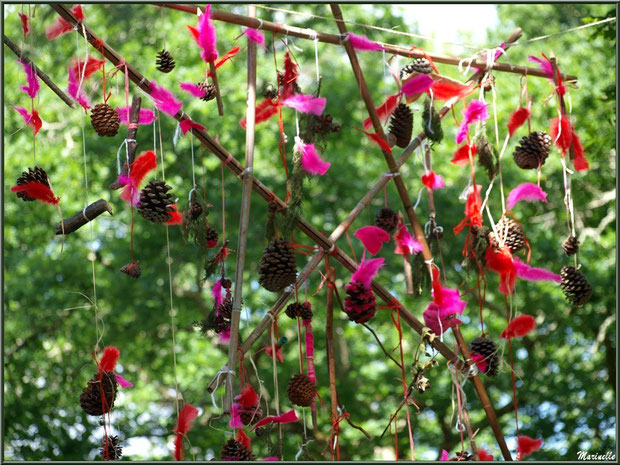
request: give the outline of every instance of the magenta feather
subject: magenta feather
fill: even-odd
[[[213,285],[211,291],[215,303],[214,307],[216,310],[219,308],[223,301],[222,290],[222,284],[221,279],[218,279]]]
[[[366,226],[357,230],[353,236],[356,237],[362,242],[366,250],[373,255],[376,255],[380,250],[384,242],[389,242],[391,236],[386,231],[381,228],[374,226]]]
[[[403,84],[401,90],[404,94],[408,96],[425,92],[434,84],[434,80],[429,75],[421,74]]]
[[[80,89],[79,84],[75,75],[75,72],[73,68],[69,68],[69,82],[68,86],[67,91],[71,97],[75,100],[85,109],[90,109],[91,106],[83,90],[84,89]]]
[[[552,79],[553,79],[553,68],[551,62],[548,60],[544,60],[534,56],[528,56],[528,61],[532,62],[537,63],[545,74],[547,78]]]
[[[310,174],[324,175],[332,164],[323,160],[313,144],[306,144],[299,139],[296,139],[295,150],[297,153],[301,153],[301,164],[303,169]]]
[[[153,99],[157,109],[174,117],[182,107],[182,102],[177,99],[171,92],[162,86],[159,86],[154,79],[150,84],[151,96]]]
[[[20,88],[23,92],[31,98],[35,98],[37,96],[40,86],[36,72],[33,65],[22,60],[18,59],[17,62],[23,66],[24,71],[26,75],[27,85]]]
[[[115,374],[115,378],[119,385],[123,388],[129,387],[133,387],[134,385],[130,382],[124,379],[121,375],[117,374]]]
[[[263,33],[256,29],[250,28],[246,28],[243,32],[251,42],[253,42],[261,46],[266,50],[267,50],[267,48],[265,44],[265,37]]]
[[[199,98],[205,97],[204,96],[206,91],[197,85],[192,83],[186,82],[183,82],[179,83],[181,89],[189,93],[193,96]]]
[[[231,417],[229,423],[229,427],[234,429],[243,428],[243,424],[241,419],[240,412],[241,407],[239,403],[236,402],[232,404],[231,414],[230,412]]]
[[[477,100],[472,100],[465,110],[462,110],[463,118],[457,132],[456,141],[458,145],[465,140],[468,134],[469,124],[473,122],[486,120],[489,116],[487,109],[488,105],[481,101]]]
[[[154,113],[151,109],[141,108],[139,116],[138,124],[142,125],[146,125],[150,124],[157,119]],[[127,125],[128,123],[128,116],[131,110],[131,107],[117,107],[116,110],[120,120],[120,123]]]
[[[282,101],[282,104],[297,110],[303,113],[311,113],[320,116],[324,110],[326,103],[326,97],[317,98],[311,95],[297,94]]]
[[[211,5],[207,5],[203,14],[199,18],[197,27],[198,33],[197,43],[202,50],[201,56],[206,63],[215,62],[219,55],[216,45],[216,32],[215,27],[212,22],[210,13]]]
[[[429,327],[435,333],[440,335],[449,328],[462,323],[455,315],[462,315],[467,303],[460,298],[458,289],[445,288],[441,286],[438,273],[434,273],[433,280],[433,285],[434,289],[433,294],[434,298],[428,305],[423,314],[425,325]]]
[[[552,271],[542,268],[538,268],[532,267],[524,263],[517,257],[513,257],[513,262],[515,266],[516,272],[518,277],[525,280],[532,281],[553,281],[559,283],[561,282],[561,275],[552,272]]]
[[[534,202],[541,201],[547,204],[547,195],[537,184],[531,183],[522,183],[511,191],[507,198],[506,207],[509,211],[520,201]]]
[[[399,254],[407,256],[421,252],[423,248],[422,244],[410,233],[405,225],[401,223],[399,226],[398,230],[394,237],[396,244],[394,252],[395,254]]]
[[[223,345],[225,345],[229,344],[230,340],[230,330],[228,330],[221,333],[220,332],[219,339],[219,343]]]
[[[361,282],[365,289],[369,289],[371,284],[372,280],[377,273],[380,268],[384,265],[385,259],[383,258],[379,258],[367,260],[364,255],[361,262],[356,270],[352,275],[351,282]]]
[[[362,36],[351,33],[348,33],[348,39],[351,43],[354,49],[361,51],[372,51],[383,50],[383,47],[379,44],[370,40],[366,36]]]

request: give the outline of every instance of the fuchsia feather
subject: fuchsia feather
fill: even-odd
[[[243,427],[243,423],[240,414],[241,408],[239,404],[237,403],[233,403],[232,406],[231,410],[229,423],[229,427],[234,429],[241,428]]]
[[[174,117],[182,107],[182,102],[177,99],[171,92],[162,86],[158,85],[154,79],[150,84],[151,96],[153,99],[157,109]]]
[[[445,187],[445,183],[441,175],[436,174],[435,171],[430,171],[422,176],[422,182],[427,188],[432,190],[435,189],[441,189]]]
[[[358,35],[348,32],[348,39],[355,50],[362,51],[374,51],[383,50],[383,47],[379,44],[370,40],[365,36]]]
[[[55,23],[46,27],[46,35],[48,40],[52,40],[59,36],[67,33],[73,30],[73,27],[65,20],[61,17],[58,17]],[[81,5],[75,5],[71,10],[73,14],[79,22],[83,22],[85,18]]]
[[[545,74],[548,79],[553,79],[553,67],[551,61],[543,54],[544,60],[534,56],[528,56],[528,61],[533,62],[538,64],[541,69]]]
[[[42,122],[36,109],[31,112],[33,113],[29,113],[28,110],[22,107],[12,107],[21,114],[24,120],[25,124],[30,126],[33,128],[34,136],[38,133],[42,126]]]
[[[365,248],[370,254],[375,255],[379,252],[384,242],[389,242],[390,236],[384,229],[374,226],[366,226],[359,229],[354,233],[354,237],[357,237],[363,244]]]
[[[515,131],[520,127],[530,118],[531,114],[530,110],[524,107],[520,107],[512,113],[510,117],[509,121],[507,125],[509,132],[509,136],[512,137]]]
[[[471,353],[471,358],[476,364],[480,372],[485,372],[487,368],[487,363],[484,356],[478,353]]]
[[[18,59],[17,62],[21,64],[26,75],[27,85],[20,88],[26,95],[33,99],[37,96],[40,86],[37,75],[35,69],[33,65],[22,60]]]
[[[561,275],[552,272],[552,271],[542,268],[536,268],[524,263],[517,257],[513,257],[513,261],[516,271],[518,277],[525,280],[532,281],[553,281],[559,283],[561,282]]]
[[[157,167],[157,161],[156,154],[152,151],[147,151],[140,154],[132,163],[130,167],[128,176],[119,176],[118,180],[125,188],[119,197],[134,206],[138,206],[140,199],[140,185],[147,174]]]
[[[141,107],[139,117],[138,124],[142,125],[146,125],[150,124],[157,119],[154,112],[150,109],[142,108]],[[120,120],[120,123],[126,125],[128,124],[128,113],[129,115],[132,107],[117,107],[116,110]]]
[[[412,236],[405,225],[401,223],[398,228],[398,230],[394,236],[394,238],[396,245],[394,253],[407,256],[421,252],[423,249],[422,243],[418,242],[416,238]]]
[[[536,440],[530,437],[521,435],[523,436],[518,436],[517,441],[518,445],[517,452],[517,460],[521,460],[527,456],[532,454],[540,449],[542,445],[542,439]]]
[[[221,305],[223,301],[222,290],[222,281],[223,280],[219,279],[213,284],[211,291],[215,303],[214,308],[217,310]]]
[[[261,46],[267,51],[267,48],[265,44],[265,37],[263,33],[256,29],[250,28],[246,28],[243,32],[247,37],[249,41],[253,42]]]
[[[533,202],[542,201],[543,203],[547,203],[547,195],[537,184],[531,183],[522,183],[511,191],[507,199],[506,206],[507,210],[511,210],[518,202],[522,201]]]
[[[103,354],[99,363],[99,371],[114,371],[117,362],[120,357],[120,352],[118,348],[114,346],[105,346]]]
[[[307,374],[311,381],[316,382],[316,378],[314,364],[314,338],[311,325],[311,320],[304,320],[303,325],[306,331],[305,334],[306,354],[307,362]]]
[[[326,98],[323,97],[317,98],[311,95],[296,94],[282,101],[282,104],[297,110],[303,113],[311,113],[320,116],[324,110],[326,103]]]
[[[174,456],[175,460],[179,461],[184,459],[184,454],[183,437],[191,430],[194,421],[197,417],[199,413],[198,409],[192,405],[186,404],[179,414],[176,426],[173,431],[177,436],[175,440],[175,449]]]
[[[189,130],[192,129],[205,130],[206,128],[202,125],[193,121],[193,120],[189,119],[185,119],[180,122],[180,128],[184,136],[185,135],[186,135]]]
[[[440,335],[449,328],[458,325],[463,322],[454,316],[456,315],[462,315],[467,303],[460,298],[458,289],[445,288],[441,286],[439,275],[439,270],[433,268],[433,299],[428,305],[423,314],[425,325],[431,329],[436,334]]]
[[[206,63],[215,62],[219,55],[216,46],[216,32],[215,27],[212,22],[210,12],[211,6],[210,4],[205,7],[205,10],[199,18],[197,26],[198,35],[197,40],[198,45],[202,49],[201,56]]]
[[[26,14],[18,13],[21,21],[23,34],[24,38],[30,31],[29,22],[29,18]]]
[[[400,99],[400,94],[396,94],[389,96],[383,104],[376,108],[378,116],[382,124],[385,124],[391,116],[395,109],[399,103]],[[367,117],[363,124],[363,128],[366,130],[372,129],[373,125],[371,119]]]
[[[266,425],[272,423],[277,423],[284,424],[294,422],[298,420],[298,418],[294,410],[292,410],[278,416],[269,416],[261,419],[251,430],[252,431],[258,428]]]
[[[379,258],[367,260],[366,261],[365,254],[355,272],[352,274],[351,282],[359,282],[363,285],[365,289],[369,289],[371,284],[372,280],[377,273],[380,268],[384,265],[385,259],[383,258]]]
[[[186,82],[182,82],[178,84],[182,90],[189,93],[194,97],[200,98],[204,97],[206,91],[197,85],[193,83]]]
[[[310,174],[324,175],[332,164],[323,160],[313,144],[306,144],[297,138],[295,146],[295,150],[297,153],[301,153],[301,164],[304,170]]]
[[[501,333],[500,337],[506,339],[510,339],[514,337],[522,337],[528,334],[534,330],[536,326],[535,320],[532,316],[523,314],[512,319],[507,326],[505,330]]]
[[[421,74],[411,79],[402,85],[401,92],[408,96],[425,92],[434,85],[434,79],[430,76],[425,74]]]
[[[219,343],[223,345],[225,345],[229,344],[230,340],[230,330],[228,330],[221,333],[220,332],[219,339]]]
[[[121,375],[117,374],[115,374],[115,378],[116,380],[122,388],[131,387],[135,386],[130,382],[124,379]]]
[[[449,454],[447,450],[442,450],[442,452],[441,456],[440,461],[449,461]]]
[[[70,68],[68,71],[69,76],[68,85],[67,91],[71,97],[75,100],[85,109],[90,109],[91,106],[84,92],[83,88],[80,88],[74,69]]]
[[[478,100],[472,100],[466,108],[462,110],[463,119],[457,131],[456,142],[458,145],[468,137],[469,124],[480,121],[486,120],[489,116],[487,109],[488,105],[490,105]]]

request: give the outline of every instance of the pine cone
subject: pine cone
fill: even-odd
[[[313,314],[310,302],[305,302],[301,303],[299,302],[295,302],[287,306],[285,312],[288,317],[295,320],[300,317],[304,320],[312,320]]]
[[[120,271],[136,279],[140,277],[141,275],[141,267],[139,266],[139,262],[132,262],[134,263],[124,265],[121,269]]]
[[[173,57],[169,51],[165,50],[162,50],[157,53],[156,69],[164,73],[168,73],[173,70],[175,66],[175,62]]]
[[[203,209],[200,203],[195,201],[192,201],[190,205],[190,216],[192,220],[195,220],[200,217],[200,216],[203,212]]]
[[[316,395],[316,385],[306,374],[296,374],[290,379],[287,391],[288,397],[292,404],[303,407],[307,407],[311,405]]]
[[[579,270],[572,266],[564,266],[561,270],[561,276],[562,280],[560,285],[568,301],[575,306],[582,306],[590,300],[593,292],[593,288],[588,282],[586,278]]]
[[[220,457],[222,461],[254,461],[255,459],[254,455],[240,442],[232,438],[223,445],[220,453]]]
[[[203,82],[196,83],[200,89],[204,90],[205,94],[201,99],[205,101],[209,101],[214,99],[217,95],[217,89],[214,84],[210,84]]]
[[[517,222],[510,218],[505,217],[496,223],[496,230],[500,237],[504,239],[504,245],[510,249],[511,253],[515,254],[520,251],[525,247],[525,235],[523,230]],[[499,242],[498,238],[494,237],[494,233],[491,233],[489,238],[491,243],[496,246]]]
[[[432,66],[429,60],[425,58],[416,58],[413,62],[407,65],[401,69],[400,74],[401,79],[402,79],[413,72],[416,72],[424,74],[429,74],[433,72]]]
[[[167,192],[172,188],[163,181],[159,180],[154,180],[149,182],[141,192],[140,198],[140,202],[137,208],[139,214],[148,220],[157,223],[165,223],[171,218],[170,214],[173,194]]]
[[[118,436],[107,436],[107,434],[104,438],[104,443],[100,450],[101,457],[105,462],[106,460],[113,461],[120,460],[122,456],[122,448],[119,444],[119,440]]]
[[[566,255],[571,256],[577,253],[579,249],[579,244],[580,246],[578,239],[574,236],[571,235],[563,242],[562,247]]]
[[[225,289],[231,289],[232,285],[232,281],[231,280],[226,278],[222,278],[221,281],[222,287]]]
[[[486,368],[483,372],[489,376],[496,376],[498,371],[499,361],[498,349],[495,343],[491,339],[484,337],[478,337],[470,342],[470,350],[471,354],[476,354],[481,355],[486,363]]]
[[[455,457],[448,460],[451,461],[473,461],[474,459],[473,455],[467,451],[462,451],[458,453],[457,453]]]
[[[20,185],[25,184],[29,182],[36,182],[44,185],[49,188],[50,188],[48,176],[46,172],[41,168],[37,166],[33,168],[28,168],[28,171],[24,171],[17,179],[16,185]],[[27,194],[26,192],[17,192],[16,195],[24,201],[34,201],[35,199]]]
[[[114,137],[118,132],[120,124],[120,119],[115,109],[109,105],[104,103],[102,104],[97,104],[91,111],[91,123],[97,134],[101,137]]]
[[[443,130],[441,124],[441,118],[431,103],[430,99],[427,99],[424,104],[424,108],[422,116],[423,120],[423,129],[428,140],[438,143],[442,141],[443,137]]]
[[[238,410],[239,415],[243,424],[247,426],[252,426],[259,421],[262,417],[262,410],[259,404],[257,406],[246,409],[242,407]]]
[[[376,300],[371,288],[367,290],[359,280],[346,285],[345,289],[347,296],[345,299],[345,312],[351,321],[358,323],[362,323],[366,322],[372,318],[376,312]]]
[[[217,312],[225,318],[225,319],[230,320],[232,315],[232,313],[233,301],[232,296],[229,292],[223,301],[222,301],[221,305],[217,308]]]
[[[206,236],[207,246],[210,249],[216,246],[219,240],[219,236],[218,231],[213,228],[209,226],[207,226]]]
[[[532,132],[527,136],[523,137],[519,143],[513,154],[514,161],[521,169],[536,169],[544,164],[548,156],[552,141],[550,136],[544,131]]]
[[[272,100],[276,98],[277,96],[277,89],[270,83],[269,83],[264,86],[262,94],[264,99]]]
[[[259,263],[259,282],[264,289],[273,292],[280,292],[287,286],[295,283],[297,275],[295,254],[292,248],[283,240],[279,239],[274,241],[267,246]]]
[[[391,118],[389,132],[395,136],[397,146],[403,148],[407,147],[411,139],[413,127],[413,114],[409,107],[405,103],[400,103],[396,108]]]
[[[389,233],[391,233],[397,227],[398,223],[398,216],[396,212],[389,208],[382,208],[377,214],[375,218],[375,225]]]
[[[98,416],[105,414],[111,410],[115,402],[117,391],[117,382],[113,371],[104,371],[100,381],[100,374],[96,373],[92,379],[88,383],[87,387],[83,389],[80,398],[80,405],[83,411],[89,415]],[[103,391],[105,402],[102,400],[101,393],[102,388],[101,379],[103,382]]]
[[[341,126],[338,124],[333,122],[333,117],[329,114],[325,114],[317,118],[317,122],[315,127],[316,133],[327,134],[334,132],[337,132],[341,130]]]

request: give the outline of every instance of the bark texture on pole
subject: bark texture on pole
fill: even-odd
[[[126,141],[127,147],[127,160],[123,165],[121,171],[121,176],[127,176],[129,167],[134,160],[138,145],[136,138],[138,129],[138,125],[141,106],[141,98],[136,94],[134,94],[131,107],[128,128],[128,132]],[[117,180],[109,186],[112,189],[118,189],[124,186]]]
[[[111,215],[113,215],[113,211],[111,206],[105,199],[100,199],[89,205],[82,211],[67,219],[64,219],[61,223],[56,226],[55,235],[66,235],[76,231],[103,213],[107,212]]]

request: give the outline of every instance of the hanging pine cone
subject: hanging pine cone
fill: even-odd
[[[140,277],[141,275],[141,267],[139,266],[139,262],[132,262],[131,264],[127,264],[122,267],[120,271],[136,279]]]
[[[242,443],[232,438],[223,445],[220,453],[220,457],[222,461],[254,461],[255,457],[250,450],[245,447]]]
[[[474,459],[473,455],[467,451],[462,451],[458,453],[457,453],[455,457],[448,460],[451,461],[473,461]]]
[[[246,408],[240,407],[238,411],[240,417],[243,424],[247,426],[252,426],[259,421],[262,417],[262,408],[258,405],[250,408]]]
[[[217,311],[224,319],[230,320],[232,315],[233,301],[231,293],[228,293],[225,298],[217,309]]]
[[[575,306],[582,306],[590,300],[593,292],[593,288],[588,282],[586,278],[579,270],[572,266],[563,266],[561,270],[561,283],[560,285],[568,301]]]
[[[407,65],[401,69],[400,74],[400,78],[402,79],[413,72],[416,72],[424,74],[429,74],[433,72],[432,66],[429,60],[425,58],[416,58],[413,62]]]
[[[46,172],[41,168],[37,166],[33,168],[28,168],[28,171],[24,171],[17,179],[16,185],[20,185],[25,184],[29,182],[36,182],[45,185],[48,189],[50,186],[48,176]],[[24,201],[33,201],[36,200],[25,192],[17,192],[16,195]]]
[[[207,225],[206,234],[207,247],[210,249],[216,246],[219,240],[219,236],[218,231],[211,227],[212,226]]]
[[[205,101],[209,101],[214,99],[215,98],[216,98],[217,93],[217,89],[214,84],[211,84],[203,82],[198,82],[197,85],[200,89],[205,91],[205,95],[200,98]]]
[[[397,146],[403,148],[407,147],[411,139],[413,127],[413,114],[410,108],[405,103],[400,103],[394,111],[390,120],[390,124],[389,133],[395,136]]]
[[[172,188],[160,180],[154,180],[149,182],[141,192],[140,198],[140,202],[137,208],[139,214],[148,220],[157,223],[165,223],[171,218],[170,214],[173,194],[167,192]]]
[[[333,117],[329,114],[325,114],[317,118],[317,122],[315,128],[316,132],[324,134],[332,133],[333,132],[337,132],[341,130],[341,126],[338,124],[333,122]]]
[[[100,374],[96,373],[92,379],[88,383],[87,387],[83,389],[80,398],[80,405],[83,411],[89,415],[95,416],[99,416],[110,411],[113,407],[117,392],[117,383],[115,375],[112,371],[104,371],[100,381]],[[105,402],[103,402],[101,395],[102,385],[101,381],[103,381],[103,391]]]
[[[346,285],[345,289],[347,296],[345,299],[345,312],[351,321],[358,323],[362,323],[366,322],[372,318],[376,312],[376,300],[371,288],[367,290],[359,280]]]
[[[525,235],[523,230],[517,222],[510,218],[504,217],[497,222],[496,227],[497,232],[504,242],[504,245],[509,248],[512,254],[514,254],[522,250],[525,246]],[[492,244],[498,245],[499,241],[494,235],[494,233],[491,233],[489,238]]]
[[[302,407],[307,407],[311,405],[316,395],[316,383],[310,380],[308,376],[304,374],[295,374],[288,383],[287,393],[288,397],[292,404]]]
[[[375,225],[389,233],[394,231],[398,224],[398,216],[396,212],[391,209],[386,207],[381,209],[376,215],[375,220]]]
[[[171,53],[164,49],[157,53],[156,68],[159,72],[167,73],[171,72],[175,66],[175,62],[173,57]]]
[[[287,286],[295,283],[297,275],[295,254],[292,248],[282,239],[279,239],[274,241],[265,248],[263,255],[259,263],[259,282],[264,289],[273,292],[280,292]]]
[[[122,448],[119,444],[119,440],[118,436],[107,436],[107,434],[104,438],[104,443],[100,450],[100,453],[103,460],[107,460],[112,461],[120,460],[122,456]]]
[[[298,302],[294,302],[287,306],[285,312],[288,317],[295,320],[299,317],[303,320],[312,320],[313,314],[310,302],[304,302],[302,303]]]
[[[424,108],[422,116],[423,122],[423,129],[428,140],[438,143],[442,141],[443,137],[443,130],[441,124],[441,119],[438,114],[433,105],[431,105],[431,100],[427,99],[424,104]]]
[[[198,202],[193,200],[190,204],[190,216],[192,220],[194,220],[198,219],[203,212],[203,210],[202,205]]]
[[[97,134],[101,137],[114,137],[118,132],[120,125],[120,119],[116,110],[110,105],[104,103],[102,104],[97,104],[91,111],[91,123]]]
[[[577,253],[579,249],[579,243],[578,239],[574,236],[571,235],[563,242],[562,247],[566,255],[571,256]]]
[[[475,354],[481,355],[486,363],[486,368],[483,372],[489,376],[496,376],[498,371],[499,361],[498,349],[495,343],[490,339],[486,337],[478,337],[470,342],[470,351],[472,355]]]
[[[544,164],[548,156],[552,141],[551,137],[544,131],[532,132],[527,136],[523,137],[520,141],[513,154],[514,161],[521,169],[536,169]]]

